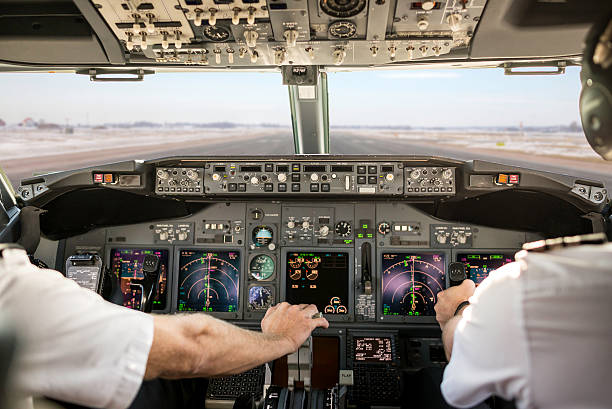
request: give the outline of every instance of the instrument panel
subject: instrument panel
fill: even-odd
[[[141,258],[146,254],[157,254],[162,262],[162,271],[153,309],[158,312],[203,312],[230,320],[259,321],[269,306],[282,301],[316,304],[333,325],[365,326],[396,325],[408,323],[434,323],[437,294],[448,287],[447,268],[450,262],[464,262],[470,277],[478,284],[493,270],[513,260],[514,253],[526,242],[540,238],[532,233],[445,222],[434,218],[408,203],[380,201],[338,202],[320,200],[307,207],[304,202],[229,200],[210,204],[187,218],[104,228],[66,240],[66,255],[96,252],[105,254],[104,268],[122,282],[123,298],[119,304],[132,308],[139,308],[139,296],[129,284],[130,279],[138,279],[142,273]],[[469,235],[469,239],[457,238],[460,234]]]

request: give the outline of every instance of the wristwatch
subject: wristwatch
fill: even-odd
[[[466,300],[466,301],[461,302],[458,306],[454,314],[454,316],[457,316],[459,314],[463,307],[467,306],[471,303],[470,302]]]

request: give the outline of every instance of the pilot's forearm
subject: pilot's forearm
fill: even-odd
[[[145,379],[150,379],[158,377],[171,378],[206,377],[239,373],[292,352],[293,347],[290,340],[274,335],[245,330],[204,314],[186,314],[174,316],[154,316],[154,337],[147,364]]]
[[[441,328],[442,330],[442,339],[446,357],[449,362],[451,357],[454,340],[454,336],[455,330],[462,317],[463,312],[467,306],[464,306],[457,314],[447,321],[445,325]]]

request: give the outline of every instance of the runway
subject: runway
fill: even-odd
[[[15,187],[19,181],[36,173],[43,173],[92,166],[99,164],[136,159],[149,159],[172,156],[213,155],[260,155],[293,154],[293,138],[290,131],[276,131],[254,137],[234,136],[230,130],[225,142],[217,138],[189,143],[167,143],[142,146],[114,147],[82,152],[65,152],[36,157],[12,159],[8,158],[0,159],[0,164]],[[439,156],[467,161],[477,159],[531,169],[571,175],[580,178],[590,179],[603,182],[610,191],[612,188],[612,164],[601,161],[586,161],[578,159],[538,156],[517,152],[481,150],[427,143],[418,143],[413,140],[370,137],[364,131],[358,135],[336,131],[331,134],[331,154],[363,155],[376,154]]]

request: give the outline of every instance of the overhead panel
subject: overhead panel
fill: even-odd
[[[139,0],[91,0],[122,44],[132,63],[153,63],[173,65],[202,65],[214,67],[246,67],[296,65],[346,66],[377,65],[440,58],[447,54],[467,56],[467,48],[476,29],[485,5],[485,0],[410,1],[400,0]]]

